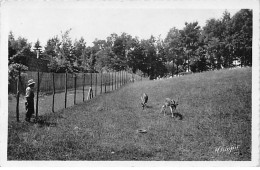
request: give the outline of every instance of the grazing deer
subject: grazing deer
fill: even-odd
[[[165,102],[162,107],[161,114],[163,110],[164,114],[165,117],[166,106],[167,107],[169,107],[171,111],[172,116],[173,118],[173,109],[176,110],[177,105],[179,104],[172,99],[168,98],[166,98]]]
[[[146,93],[142,93],[144,94],[141,96],[142,103],[141,104],[144,111],[144,108],[146,105],[148,101],[148,95]]]

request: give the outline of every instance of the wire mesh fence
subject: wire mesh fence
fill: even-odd
[[[19,79],[15,80],[18,82],[10,84],[8,89],[9,93],[13,94],[17,94],[18,98],[17,97],[16,110],[15,106],[9,107],[9,111],[16,111],[17,121],[19,121],[19,112],[25,112],[23,102],[25,102],[25,98],[23,97],[19,100],[19,94],[25,94],[26,89],[28,80],[32,79],[36,82],[35,87],[35,104],[36,118],[38,117],[38,113],[42,114],[50,112],[54,112],[74,105],[85,101],[104,93],[110,92],[115,90],[128,83],[142,80],[142,77],[135,74],[129,73],[125,71],[116,72],[100,73],[60,73],[32,72],[28,72],[22,73]]]

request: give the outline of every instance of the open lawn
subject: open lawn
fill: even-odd
[[[53,113],[49,113],[41,116],[41,120],[38,124],[22,122],[17,123],[14,118],[9,118],[8,129],[8,160],[143,160],[200,161],[209,160],[207,161],[223,160],[244,161],[251,160],[251,84],[252,73],[251,68],[237,68],[239,69],[214,71],[187,75],[182,77],[153,81],[142,81],[129,84],[116,91],[100,95],[93,99],[81,104]],[[179,105],[176,110],[178,117],[172,118],[168,109],[166,117],[160,114],[161,107],[166,97],[179,99]],[[140,97],[143,92],[149,95],[148,107],[142,110]],[[137,133],[138,129],[145,129],[148,133]]]

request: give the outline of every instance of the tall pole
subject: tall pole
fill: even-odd
[[[38,45],[35,50],[37,55],[37,88],[36,103],[36,113],[35,111],[36,115],[36,120],[38,120],[38,104],[39,92],[39,87],[40,87],[39,83],[40,85],[39,80],[39,57],[40,53],[39,55],[40,51],[40,47],[42,47]]]

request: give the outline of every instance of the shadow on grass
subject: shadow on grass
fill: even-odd
[[[183,119],[183,115],[177,112],[176,112],[172,115],[174,115],[174,117],[179,119],[180,120],[181,120]]]
[[[173,116],[174,119],[178,118],[178,120],[183,120],[183,115],[178,112],[177,112],[173,113],[174,118]],[[172,114],[170,112],[166,112],[165,115],[172,117]],[[164,115],[163,112],[158,113]]]
[[[53,127],[57,126],[57,123],[55,123],[50,121],[48,116],[39,116],[37,120],[35,118],[32,122],[32,123],[37,124],[38,124],[39,127],[50,127],[48,126]]]
[[[143,109],[141,104],[141,106],[142,110],[149,109],[153,108],[153,106],[150,106],[146,105]]]
[[[146,108],[153,108],[153,106],[146,105]]]

